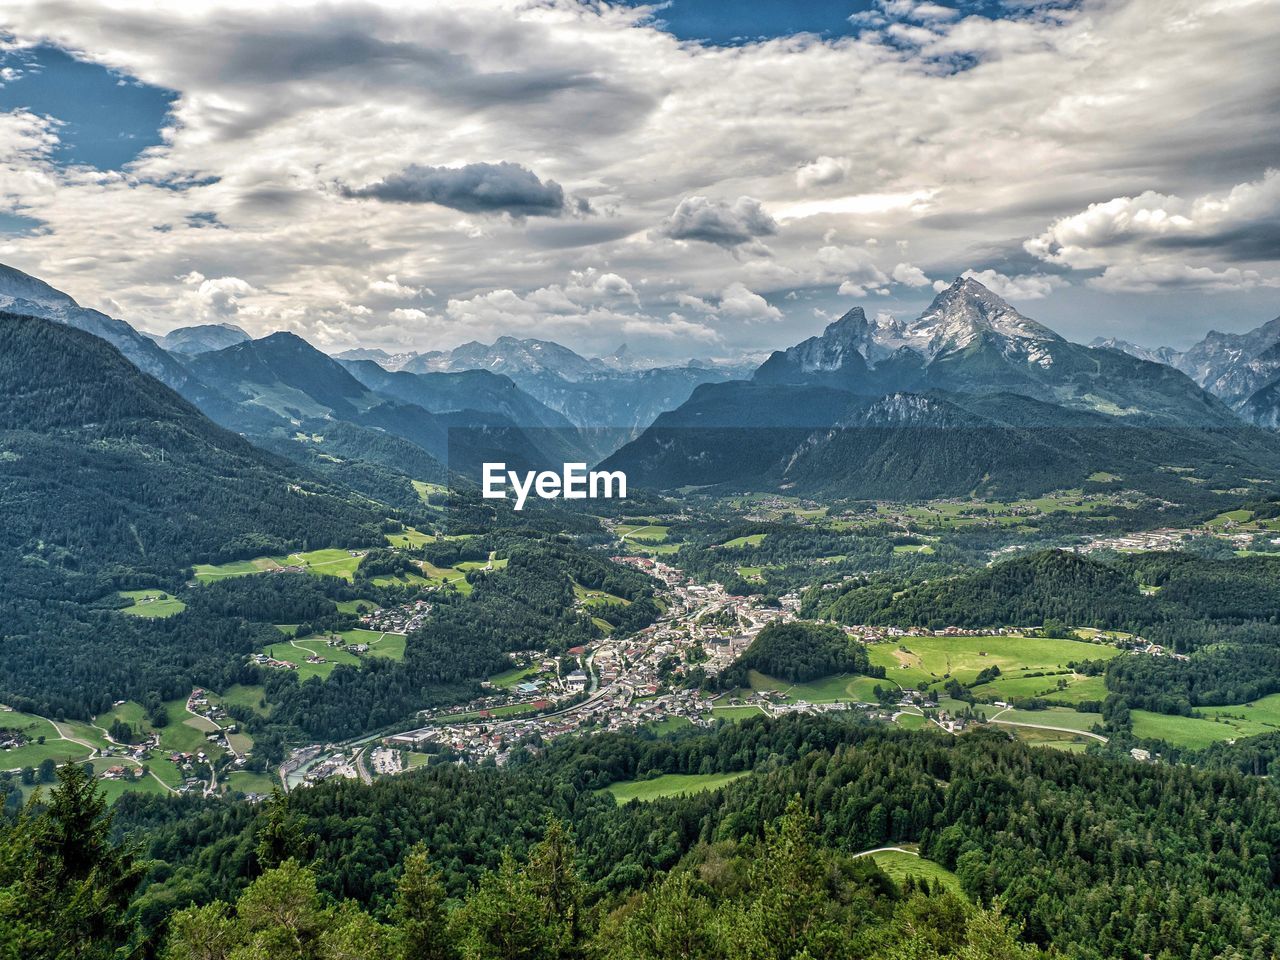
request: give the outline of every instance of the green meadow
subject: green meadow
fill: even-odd
[[[912,852],[903,852],[907,847],[902,850],[891,850],[879,851],[868,855],[873,859],[877,866],[899,885],[903,884],[909,876],[917,879],[928,879],[931,885],[939,882],[948,890],[957,896],[964,897],[958,877],[951,871],[933,861],[923,858]]]
[[[923,637],[911,636],[869,645],[868,652],[872,663],[885,667],[887,677],[904,686],[917,687],[921,684],[931,684],[953,677],[962,683],[972,683],[982,670],[994,666],[1001,668],[1002,680],[1016,679],[1028,672],[1067,670],[1067,662],[1113,658],[1121,652],[1116,648],[1082,641],[1014,636],[948,637]]]
[[[350,551],[342,548],[327,548],[318,550],[294,553],[286,556],[256,558],[252,560],[236,561],[224,564],[197,564],[194,568],[196,580],[202,583],[233,576],[280,570],[289,567],[296,566],[314,574],[338,577],[349,580],[353,580],[355,571],[363,559],[363,554],[352,555]]]
[[[119,591],[120,597],[134,601],[129,606],[121,608],[119,612],[134,616],[158,618],[171,616],[180,612],[186,608],[185,603],[163,591],[152,589],[146,590],[135,590]]]
[[[645,780],[623,781],[612,784],[604,789],[620,804],[635,801],[647,802],[665,797],[678,796],[717,789],[745,775],[745,771],[710,774],[668,774]]]

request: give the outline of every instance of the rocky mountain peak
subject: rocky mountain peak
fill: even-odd
[[[970,277],[957,277],[950,286],[940,292],[921,316],[902,327],[896,346],[906,346],[920,353],[929,361],[941,353],[964,348],[984,334],[994,335],[1006,350],[1024,351],[1033,344],[1048,341],[1063,341],[1062,337],[1047,327],[1025,316],[980,282]]]

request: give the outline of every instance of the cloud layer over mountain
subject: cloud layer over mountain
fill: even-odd
[[[1117,334],[1143,342],[1190,343],[1207,325],[1243,329],[1276,312],[1280,135],[1280,79],[1274,68],[1280,7],[1266,0],[1086,0],[1072,5],[1014,4],[1002,19],[938,4],[888,0],[857,19],[858,35],[830,39],[804,34],[727,46],[685,42],[662,30],[658,9],[566,0],[440,0],[427,6],[369,1],[300,6],[283,0],[116,4],[101,0],[9,0],[0,7],[0,33],[8,50],[50,43],[115,71],[111,83],[142,83],[176,92],[162,138],[121,171],[67,163],[56,148],[68,132],[55,118],[16,108],[0,115],[0,260],[43,276],[87,303],[156,331],[208,320],[234,322],[254,334],[288,328],[335,349],[359,343],[428,349],[508,332],[508,324],[604,352],[626,338],[638,349],[679,354],[768,349],[814,332],[857,297],[898,316],[917,314],[936,284],[969,270],[1012,297],[1041,298],[1036,312],[1075,339]],[[13,92],[41,82],[38,70],[0,80]]]

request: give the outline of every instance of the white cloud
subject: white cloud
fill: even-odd
[[[977,280],[997,295],[1007,300],[1032,300],[1046,298],[1054,289],[1068,285],[1066,281],[1056,276],[1037,274],[1020,275],[1011,277],[991,269],[980,271],[966,270],[962,275]],[[938,280],[933,283],[933,289],[939,293],[950,285],[945,281]]]
[[[1217,293],[1249,290],[1261,287],[1280,288],[1280,278],[1265,276],[1254,270],[1231,267],[1220,270],[1165,261],[1108,266],[1102,275],[1088,281],[1092,287],[1110,292],[1150,292],[1173,289],[1198,290]]]
[[[781,311],[767,302],[763,297],[747,288],[744,284],[736,282],[727,287],[721,292],[719,306],[720,315],[727,318],[751,322],[782,319]]]
[[[1229,254],[1234,249],[1245,259],[1280,259],[1280,227],[1274,223],[1280,218],[1280,170],[1268,170],[1260,181],[1241,183],[1224,193],[1208,194],[1190,200],[1149,190],[1134,197],[1125,196],[1090,205],[1085,211],[1057,220],[1041,234],[1025,242],[1026,250],[1044,260],[1076,268],[1103,267],[1112,261],[1115,248],[1143,243],[1166,248],[1212,247]]]
[[[889,277],[876,265],[873,252],[863,247],[827,245],[818,250],[816,260],[822,272],[822,278],[829,282],[839,281],[838,294],[842,296],[863,297],[869,289],[879,293],[889,281]]]
[[[810,162],[803,165],[796,170],[796,183],[802,188],[810,188],[818,186],[826,186],[838,183],[845,179],[851,170],[852,162],[846,157],[834,157],[823,155]]]
[[[210,279],[194,271],[181,278],[190,289],[183,293],[180,300],[191,320],[197,322],[223,322],[236,317],[241,311],[244,298],[256,292],[250,284],[238,277],[227,276]]]
[[[901,262],[894,267],[891,276],[894,282],[910,287],[920,287],[929,286],[931,282],[922,269],[910,263]]]
[[[385,279],[372,281],[368,285],[367,290],[374,294],[387,297],[406,299],[414,298],[421,295],[434,296],[434,291],[426,287],[408,285],[401,282],[395,274],[388,274]]]
[[[285,0],[115,3],[110,0],[7,0],[4,27],[22,45],[48,41],[178,95],[164,141],[123,172],[56,164],[59,125],[27,113],[0,114],[0,209],[35,219],[39,230],[0,235],[0,260],[39,275],[90,304],[115,300],[126,319],[153,330],[230,308],[257,332],[279,326],[328,337],[394,336],[385,311],[430,296],[486,323],[475,332],[444,309],[428,333],[443,346],[489,332],[564,332],[612,348],[628,322],[666,337],[673,307],[684,317],[714,316],[679,296],[712,305],[733,282],[780,305],[787,289],[826,287],[794,320],[722,330],[732,348],[780,347],[808,322],[810,306],[835,307],[836,288],[912,296],[921,277],[894,266],[906,253],[843,272],[814,261],[819,248],[910,245],[912,263],[953,264],[1006,237],[1030,238],[1054,265],[1105,273],[1095,286],[1136,283],[1218,295],[1271,282],[1276,178],[1263,170],[1280,152],[1273,47],[1257,39],[1280,34],[1280,4],[1239,0],[1106,0],[1064,8],[1028,2],[1001,20],[912,0],[884,2],[853,39],[784,38],[726,48],[678,42],[629,5],[511,0],[438,0],[430,4],[343,0],[303,9]],[[556,210],[553,184],[590,202],[596,216],[491,216],[488,209]],[[533,192],[519,203],[478,201],[501,163]],[[428,203],[348,199],[336,185],[367,187],[389,181]],[[193,270],[253,287],[202,294],[172,279]],[[1013,276],[1033,294],[1070,298],[1084,285]],[[215,213],[221,229],[196,229],[187,219],[195,212]],[[1095,221],[1086,200],[1121,201]],[[1109,309],[1092,293],[1088,316]],[[369,316],[339,307],[365,302]],[[10,79],[14,91],[38,77]],[[1188,286],[1182,266],[1203,279]]]
[[[660,229],[661,234],[675,240],[695,240],[729,248],[744,246],[748,248],[764,249],[757,238],[774,235],[778,229],[777,223],[759,200],[748,196],[741,196],[731,203],[696,195],[681,200],[670,217],[665,220]]]
[[[397,308],[390,311],[389,315],[390,319],[399,322],[420,322],[428,319],[428,315],[425,311],[414,308]]]

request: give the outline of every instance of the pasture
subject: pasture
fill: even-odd
[[[129,606],[120,608],[119,612],[133,616],[156,618],[168,617],[181,612],[187,607],[184,602],[161,590],[148,589],[119,591],[120,597],[133,601]]]
[[[18,732],[27,741],[21,746],[0,750],[0,769],[15,770],[25,767],[36,767],[46,759],[51,759],[58,763],[87,758],[91,752],[89,748],[70,740],[63,739],[54,723],[40,716],[9,710],[0,711],[0,729]]]
[[[228,577],[298,568],[307,572],[350,580],[354,579],[354,573],[363,559],[363,552],[337,548],[326,548],[317,550],[293,553],[285,556],[265,557],[219,564],[198,564],[194,566],[195,577],[198,582],[204,583]]]
[[[935,862],[921,857],[913,852],[906,852],[912,848],[908,846],[901,850],[884,850],[869,854],[879,868],[883,871],[900,886],[904,883],[908,876],[917,879],[928,879],[931,886],[940,882],[946,890],[960,897],[964,897],[958,877],[951,871]]]
[[[669,527],[663,525],[648,523],[624,523],[617,526],[614,530],[623,541],[630,540],[646,544],[655,544],[664,542],[668,535]]]
[[[747,774],[746,770],[727,773],[705,774],[666,774],[648,780],[620,781],[605,788],[605,792],[611,794],[619,805],[633,801],[647,802],[670,796],[679,796],[717,789]]]
[[[917,687],[922,684],[933,684],[952,677],[965,684],[973,682],[982,670],[995,666],[1000,667],[1002,680],[1016,679],[1030,672],[1067,670],[1068,662],[1113,658],[1121,653],[1117,648],[1081,641],[1013,636],[947,637],[908,636],[869,645],[868,651],[871,663],[885,667],[886,677],[904,686]]]

